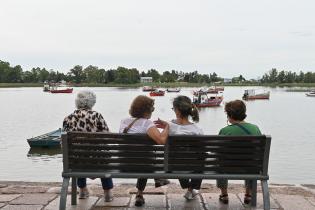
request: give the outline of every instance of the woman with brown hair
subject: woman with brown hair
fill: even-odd
[[[246,106],[244,102],[240,100],[235,100],[229,102],[225,104],[225,111],[227,115],[228,125],[220,130],[219,135],[233,135],[237,136],[246,135],[261,135],[261,132],[257,126],[253,124],[245,122],[246,114]],[[227,204],[229,200],[228,199],[228,193],[227,189],[228,185],[228,179],[218,179],[217,182],[217,187],[221,189],[221,194],[219,200],[223,203]],[[244,200],[245,205],[251,203],[251,188],[252,182],[249,180],[245,180],[245,186],[246,190]]]
[[[159,121],[163,126],[164,128],[162,132],[160,132],[154,123],[150,120],[152,113],[154,110],[154,100],[148,97],[143,95],[138,95],[133,101],[130,108],[129,113],[131,117],[122,120],[120,126],[119,133],[145,133],[151,138],[158,144],[165,144],[168,137],[169,131],[169,124],[166,122],[161,120]],[[146,186],[147,179],[143,178],[138,178],[136,186],[138,190],[136,197],[135,206],[142,206],[145,202],[143,196],[143,192]],[[158,187],[165,185],[169,183],[169,181],[164,179],[155,179],[155,186]]]

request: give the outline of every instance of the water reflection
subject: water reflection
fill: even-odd
[[[34,157],[48,157],[53,158],[54,156],[57,157],[62,157],[62,152],[61,148],[30,148],[27,154],[27,157],[31,158]]]

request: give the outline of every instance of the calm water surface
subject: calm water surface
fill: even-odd
[[[76,94],[81,88],[75,88],[74,94],[53,94],[42,92],[42,88],[6,88],[0,90],[0,117],[1,121],[0,128],[0,180],[47,181],[61,181],[62,157],[58,150],[39,151],[30,149],[26,141],[27,138],[45,133],[61,127],[63,118],[74,110],[74,99]],[[315,98],[306,97],[304,93],[296,92],[286,92],[284,88],[271,89],[271,100],[251,101],[247,102],[247,121],[258,125],[264,134],[271,134],[272,140],[269,174],[271,183],[291,183],[295,184],[310,183],[315,184],[315,154],[315,111]],[[118,132],[120,120],[128,116],[129,105],[134,97],[140,94],[147,94],[138,89],[106,88],[91,88],[97,94],[97,102],[94,109],[102,113],[112,132]],[[206,134],[217,134],[220,128],[226,125],[226,117],[222,106],[214,108],[205,108],[200,111],[200,120],[199,125]],[[171,109],[171,101],[178,93],[166,93],[165,97],[155,97],[155,111],[152,116],[153,120],[159,118],[169,120],[174,118],[174,114]],[[227,87],[224,92],[224,101],[242,98],[241,97],[245,87]],[[192,88],[185,88],[180,94],[191,96]]]

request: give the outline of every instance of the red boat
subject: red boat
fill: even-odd
[[[73,92],[73,88],[69,87],[66,83],[67,82],[63,81],[60,83],[54,83],[50,84],[49,92],[50,91],[52,93],[71,93]]]
[[[73,92],[73,88],[67,88],[65,89],[58,89],[50,90],[51,93],[72,93]]]
[[[193,103],[198,107],[211,107],[220,106],[220,105],[223,100],[223,96],[219,96],[217,95],[213,96],[209,96],[206,94],[200,94],[194,97],[193,98]]]
[[[156,90],[151,92],[150,91],[150,96],[164,96],[165,95],[165,91],[160,90]]]

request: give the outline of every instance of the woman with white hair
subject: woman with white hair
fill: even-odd
[[[96,97],[95,93],[89,90],[83,90],[78,93],[75,100],[75,104],[77,109],[71,114],[64,119],[63,124],[63,130],[66,132],[72,131],[91,132],[108,132],[109,130],[107,125],[102,115],[97,112],[92,110],[92,109],[96,102]],[[113,183],[111,178],[101,178],[102,186],[104,190],[105,201],[109,202],[114,199],[111,190],[113,187]],[[79,199],[84,199],[90,195],[86,186],[86,178],[78,178],[77,184],[80,189],[79,195]]]

